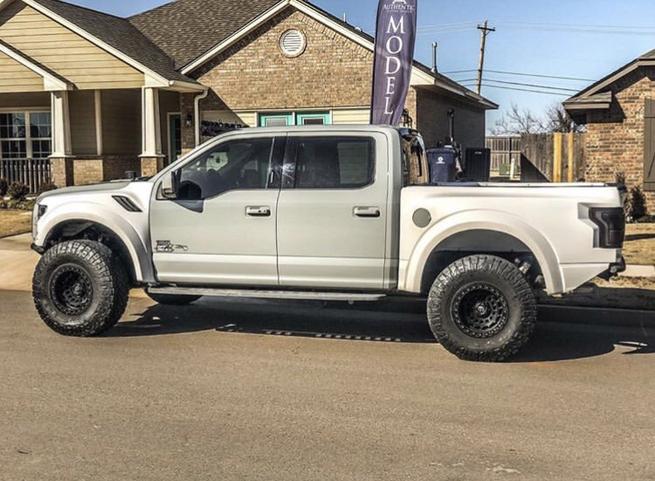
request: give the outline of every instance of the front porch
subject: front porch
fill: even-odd
[[[180,111],[180,92],[145,87],[140,89],[78,90],[46,92],[0,93],[0,176],[11,182],[26,183],[34,193],[43,185],[51,182],[59,187],[95,183],[122,178],[152,175],[179,156],[182,149],[182,117]]]

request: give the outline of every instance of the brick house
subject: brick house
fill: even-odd
[[[47,175],[59,186],[91,183],[123,177],[128,170],[148,176],[211,136],[229,127],[328,123],[343,124],[369,123],[373,38],[304,0],[179,0],[129,18],[120,18],[56,0],[5,0],[0,5],[0,174],[36,184]],[[430,147],[448,135],[448,110],[454,110],[457,141],[467,148],[484,146],[485,112],[497,105],[415,61],[406,108],[414,126],[422,131]]]
[[[576,122],[587,125],[587,133],[585,137],[586,181],[614,181],[617,173],[624,173],[629,186],[640,185],[644,191],[650,212],[655,211],[655,49],[641,56],[605,77],[564,102],[564,106]]]

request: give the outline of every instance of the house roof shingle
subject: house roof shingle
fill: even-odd
[[[247,24],[256,17],[278,4],[281,0],[178,0],[129,18],[130,22],[169,56],[175,60],[175,66],[179,69],[203,54]]]
[[[63,18],[102,41],[110,45],[142,65],[169,80],[173,80],[197,83],[179,72],[175,69],[174,63],[165,53],[127,20],[115,16],[56,0],[33,0],[43,7],[55,14]]]

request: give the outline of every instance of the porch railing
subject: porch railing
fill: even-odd
[[[37,193],[44,184],[51,182],[51,168],[50,159],[0,159],[0,178],[6,179],[9,183],[18,182],[27,185],[30,189],[31,193]]]

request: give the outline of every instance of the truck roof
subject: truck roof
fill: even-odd
[[[397,132],[405,129],[384,125],[352,124],[339,124],[337,125],[316,125],[294,126],[266,127],[255,127],[240,129],[244,132],[273,133],[308,132],[320,132],[341,131],[345,130],[355,132],[387,132],[392,131]]]

